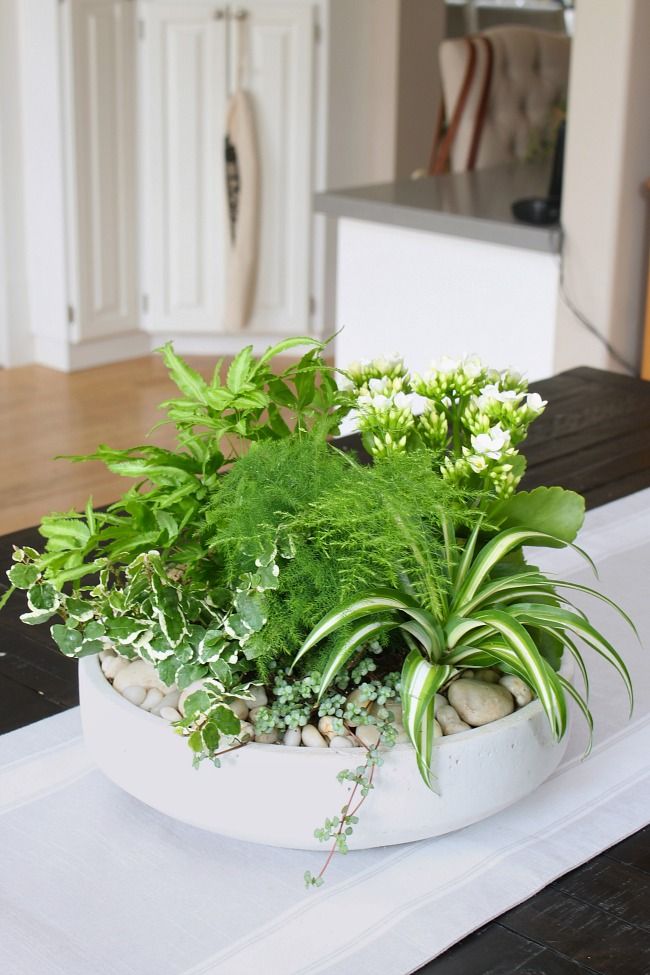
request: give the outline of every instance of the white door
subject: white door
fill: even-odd
[[[92,340],[129,331],[138,328],[136,206],[135,68],[135,8],[129,0],[69,0],[61,6],[61,64],[64,90],[66,195],[68,248],[68,284],[72,341]]]
[[[223,147],[226,96],[225,59],[226,25],[222,4],[201,2],[142,2],[139,6],[141,72],[141,189],[144,213],[142,250],[145,325],[150,331],[170,333],[216,332],[222,329],[225,258],[225,203]]]
[[[310,274],[313,61],[314,30],[312,5],[304,2],[269,2],[265,0],[244,0],[241,6],[247,15],[240,27],[236,20],[230,24],[233,72],[236,66],[237,30],[243,30],[245,59],[244,85],[253,96],[260,164],[260,259],[253,315],[248,327],[250,331],[280,334],[302,333],[309,329],[309,286]]]

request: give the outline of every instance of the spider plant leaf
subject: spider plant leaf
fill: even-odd
[[[452,610],[458,612],[476,595],[481,586],[495,566],[499,564],[505,556],[515,549],[526,544],[548,544],[559,541],[543,532],[535,532],[518,529],[510,529],[501,532],[487,543],[480,551],[467,571],[463,580],[457,587],[456,595],[452,605]]]
[[[292,669],[300,659],[320,641],[342,626],[369,615],[398,611],[404,612],[421,625],[429,633],[432,645],[440,652],[443,648],[444,636],[441,628],[431,613],[420,607],[409,597],[392,590],[377,590],[372,593],[360,596],[343,604],[324,616],[310,633],[296,655],[292,664]]]
[[[360,622],[332,652],[327,661],[321,678],[317,701],[319,702],[332,681],[360,646],[371,641],[384,632],[393,628],[398,624],[390,620],[382,619]]]
[[[627,613],[615,602],[602,593],[590,587],[575,583],[562,580],[552,582],[553,586],[560,589],[569,589],[582,592],[594,597],[605,603],[618,613],[622,617],[632,630],[637,638],[639,639],[638,631],[634,623]],[[582,610],[577,611],[582,614]]]
[[[435,695],[439,688],[457,672],[452,665],[431,663],[415,650],[409,653],[404,662],[401,675],[401,697],[403,706],[404,726],[416,751],[418,768],[427,786],[432,789],[431,759],[434,734],[435,702]]]
[[[475,526],[467,540],[461,557],[458,564],[453,582],[455,583],[456,587],[460,587],[463,583],[473,560],[480,531],[480,523]]]
[[[527,673],[527,681],[535,690],[549,719],[554,734],[559,741],[566,729],[566,706],[563,695],[558,690],[554,672],[542,657],[530,635],[520,621],[509,612],[493,609],[488,609],[476,614],[476,618],[489,625],[499,634],[516,654],[519,661]]]
[[[494,665],[497,659],[490,651],[487,647],[483,648],[465,645],[459,645],[445,655],[445,662],[459,667],[468,668],[488,668]]]
[[[571,683],[559,674],[558,679],[566,693],[568,693],[576,703],[586,720],[589,731],[589,736],[587,746],[583,755],[583,759],[587,758],[591,751],[593,742],[593,730],[594,724],[591,712],[585,700]]]
[[[473,630],[484,630],[489,633],[489,628],[486,628],[479,620],[460,617],[456,616],[451,618],[445,626],[446,643],[448,648],[454,648],[465,635]],[[480,638],[479,634],[474,633],[472,640],[476,641]]]
[[[632,684],[628,669],[620,655],[599,631],[581,616],[562,608],[558,608],[536,604],[509,607],[510,611],[523,623],[537,627],[541,623],[548,623],[560,629],[568,629],[580,637],[593,649],[602,656],[617,670],[625,685],[630,703],[630,713],[632,713],[634,701]]]

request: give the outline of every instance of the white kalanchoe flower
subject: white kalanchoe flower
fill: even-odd
[[[394,405],[399,409],[407,410],[414,416],[420,416],[426,411],[430,404],[428,399],[416,393],[405,393],[401,391],[396,393],[393,399]]]
[[[430,365],[430,373],[434,374],[437,373],[449,374],[456,371],[460,365],[460,361],[444,355],[439,358],[432,361]]]
[[[385,393],[389,382],[388,376],[370,379],[368,383],[368,387],[371,393]]]
[[[471,436],[472,447],[476,454],[483,455],[492,459],[498,460],[501,456],[502,452],[510,446],[510,432],[502,429],[500,424],[496,424],[486,433],[482,433]]]
[[[484,386],[476,400],[476,404],[481,410],[486,408],[489,404],[494,402],[509,403],[514,403],[518,401],[523,394],[516,391],[507,389],[501,390],[497,384],[488,384]]]
[[[352,392],[355,388],[355,382],[350,378],[346,375],[339,373],[337,376],[337,383],[338,389],[344,392]]]
[[[397,352],[387,355],[383,355],[373,360],[372,365],[375,370],[385,374],[404,373],[404,362],[403,357]]]
[[[545,407],[548,401],[542,399],[539,393],[530,393],[526,395],[526,405],[528,409],[537,412],[541,412]]]
[[[468,463],[474,472],[479,474],[484,473],[488,465],[486,458],[482,455],[469,455],[467,458]]]
[[[472,355],[465,357],[461,364],[462,370],[467,377],[471,379],[477,378],[485,369],[485,367],[480,358],[476,355]]]

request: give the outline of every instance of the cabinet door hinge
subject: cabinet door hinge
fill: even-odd
[[[315,297],[312,294],[309,298],[309,313],[311,317],[316,314],[317,305]]]
[[[149,297],[146,293],[141,296],[141,306],[143,314],[147,314],[149,310]]]
[[[138,19],[138,36],[139,40],[144,40],[146,35],[146,25],[144,19]]]
[[[67,308],[67,318],[69,325],[73,325],[75,321],[75,310],[73,305],[69,304]]]
[[[314,21],[313,34],[315,43],[320,43],[322,39],[322,29],[320,24],[318,20]]]

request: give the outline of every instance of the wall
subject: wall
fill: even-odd
[[[650,3],[646,0],[588,0],[577,6],[569,92],[569,108],[562,221],[565,231],[564,260],[564,285],[570,300],[635,370],[639,361],[647,261],[646,220],[647,203],[641,192],[641,183],[650,176],[650,127],[647,120],[650,101],[650,59],[646,53],[650,31]],[[557,371],[580,364],[622,370],[599,341],[588,333],[560,296],[555,363]]]
[[[19,82],[19,51],[21,43],[21,26],[19,14],[19,0],[0,0],[0,366],[16,366],[31,361],[33,352],[29,323],[26,278],[24,213],[24,173],[21,114],[22,96]]]

